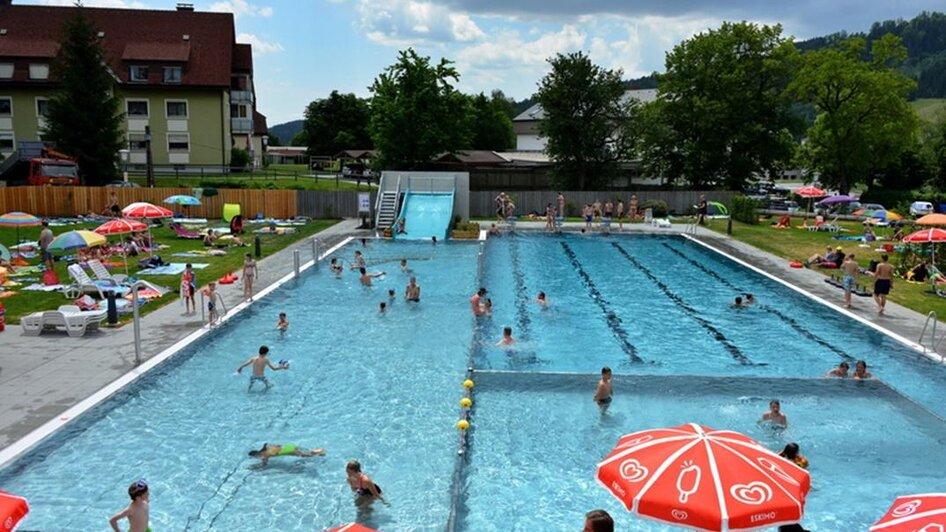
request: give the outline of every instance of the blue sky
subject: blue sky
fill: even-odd
[[[368,87],[379,72],[395,60],[398,50],[410,45],[425,55],[454,59],[461,74],[460,89],[470,93],[498,89],[519,100],[531,95],[547,69],[545,59],[559,52],[587,50],[594,61],[606,67],[623,69],[626,77],[637,77],[663,68],[664,53],[683,39],[720,24],[723,20],[748,20],[768,24],[781,23],[786,34],[802,39],[842,30],[859,31],[868,29],[872,22],[892,18],[911,18],[925,10],[946,9],[939,0],[626,0],[213,0],[193,2],[197,10],[227,11],[235,13],[238,41],[254,44],[255,75],[259,110],[268,116],[270,126],[301,117],[306,104],[314,99],[325,97],[334,89],[369,96]],[[96,6],[174,9],[175,0],[85,0],[85,5]],[[13,0],[18,3],[72,4],[72,0]]]

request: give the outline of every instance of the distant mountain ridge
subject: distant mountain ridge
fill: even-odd
[[[294,136],[302,131],[304,122],[303,120],[294,120],[292,121],[276,125],[269,128],[269,132],[277,136],[283,145],[289,146]]]

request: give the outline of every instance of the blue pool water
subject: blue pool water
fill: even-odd
[[[594,480],[594,467],[623,433],[692,421],[746,432],[775,449],[792,438],[812,460],[813,487],[805,523],[813,530],[858,530],[881,514],[896,493],[933,489],[946,472],[946,460],[933,451],[946,443],[946,407],[939,398],[946,387],[946,370],[881,334],[692,243],[676,237],[609,237],[505,235],[487,242],[480,275],[477,243],[377,242],[364,250],[370,270],[388,272],[371,288],[361,287],[351,271],[338,280],[323,266],[280,289],[34,451],[0,471],[0,487],[29,497],[33,511],[23,527],[28,530],[100,530],[125,501],[127,484],[143,476],[152,490],[152,525],[155,530],[317,530],[357,519],[380,530],[442,530],[451,512],[461,382],[471,357],[478,370],[471,446],[462,475],[458,528],[462,530],[574,530],[588,508],[605,507],[628,529],[663,530],[632,519]],[[343,469],[348,459],[359,459],[393,504],[364,516],[355,512]],[[234,369],[264,343],[272,347],[272,359],[291,359],[291,370],[270,375],[271,391],[246,393],[247,377],[234,377]],[[261,470],[245,454],[265,442],[328,448],[328,457],[277,459]],[[882,382],[862,384],[816,379],[842,360],[866,358]],[[792,424],[781,439],[757,433],[755,422],[771,396],[779,396]],[[603,418],[591,401],[596,374],[606,364],[618,373],[615,404]],[[408,278],[396,262],[407,257],[423,289],[421,305],[406,305],[401,295]],[[482,284],[495,305],[492,317],[473,320],[467,299]],[[760,304],[746,310],[728,308],[738,291],[753,292]],[[505,324],[519,340],[513,350],[494,347]],[[292,326],[284,337],[273,329],[279,311],[287,312]],[[389,287],[399,296],[385,316],[376,312]],[[542,289],[552,304],[547,310],[532,302]],[[335,254],[349,261],[355,244]]]

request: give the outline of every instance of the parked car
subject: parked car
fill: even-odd
[[[933,213],[934,211],[932,203],[923,201],[916,201],[911,204],[909,211],[911,216],[921,216]]]
[[[113,188],[140,188],[140,185],[131,181],[117,180],[119,181],[112,181],[105,185],[106,187]]]

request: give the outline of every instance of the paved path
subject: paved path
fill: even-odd
[[[9,326],[0,336],[0,449],[14,442],[134,368],[134,339],[133,328],[130,323],[116,329],[108,329],[79,338],[72,338],[63,333],[44,333],[38,337],[25,336],[19,326]],[[141,319],[142,359],[147,360],[203,326],[200,315],[184,316],[182,303],[173,302]],[[259,265],[260,275],[254,288],[257,292],[293,271],[293,249],[300,249],[302,262],[310,260],[312,255],[311,238],[306,238],[260,261]],[[350,235],[357,234],[358,220],[345,220],[315,235],[323,244],[323,251]],[[219,292],[228,308],[232,308],[242,300],[242,284],[221,285]]]

